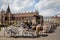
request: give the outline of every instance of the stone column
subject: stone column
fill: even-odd
[[[10,14],[8,15],[9,19],[9,25],[10,23]]]
[[[3,24],[5,24],[5,15],[3,13]]]

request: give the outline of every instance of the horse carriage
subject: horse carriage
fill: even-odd
[[[54,23],[45,23],[43,26],[43,32],[49,33],[47,32],[53,32],[56,28],[58,25]]]
[[[36,36],[40,35],[40,31],[44,30],[42,29],[44,28],[40,25],[42,24],[35,25],[34,24],[30,30],[29,27],[30,26],[25,25],[27,24],[22,23],[20,24],[14,25],[16,26],[10,25],[10,26],[5,28],[4,35],[6,37],[12,37],[23,36],[34,37],[38,37]]]
[[[18,24],[14,26],[10,25],[10,26],[5,28],[4,35],[6,37],[11,37],[22,36],[26,36],[30,37],[28,36],[33,37],[38,37],[36,36],[40,35],[41,31],[43,33],[49,32],[54,30],[52,29],[55,28],[55,24],[50,24],[48,23],[43,25],[43,26],[40,24],[36,25],[32,25],[32,28],[30,29],[28,28],[30,27],[23,23],[19,24]]]
[[[36,37],[36,34],[33,30],[29,29],[27,25],[23,24],[19,24],[14,26],[13,25],[9,25],[11,26],[5,28],[4,35],[6,37],[13,37],[22,36],[26,36],[30,37],[28,36],[32,37]]]

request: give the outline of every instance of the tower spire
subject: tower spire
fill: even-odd
[[[9,5],[8,6],[6,13],[11,13]]]

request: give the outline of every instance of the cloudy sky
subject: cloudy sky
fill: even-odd
[[[18,12],[31,11],[38,10],[40,15],[47,16],[52,16],[58,14],[60,14],[60,0],[0,0],[0,12],[2,9],[6,11],[8,5],[9,3],[10,8],[12,13],[17,13],[15,12],[19,13]]]

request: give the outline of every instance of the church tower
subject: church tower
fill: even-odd
[[[8,6],[6,13],[11,13],[9,5]]]

